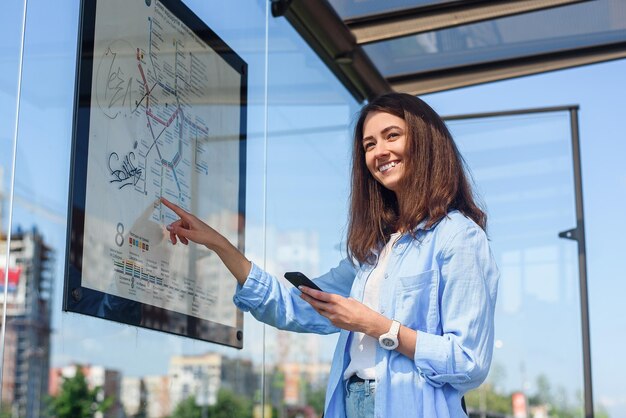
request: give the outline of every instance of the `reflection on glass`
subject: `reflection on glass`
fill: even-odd
[[[268,92],[267,195],[265,270],[279,277],[289,289],[292,285],[282,278],[285,271],[299,271],[311,278],[315,278],[337,264],[342,257],[341,244],[345,233],[349,188],[350,136],[349,124],[358,107],[344,89],[326,70],[318,71],[319,60],[304,42],[289,35],[291,28],[270,26],[270,68]],[[337,334],[327,336],[285,332],[266,326],[265,403],[273,408],[273,417],[319,417],[323,412],[326,388]],[[263,254],[248,254],[253,261],[262,259]]]
[[[52,407],[59,410],[68,404],[78,405],[82,399],[98,406],[103,416],[180,417],[187,413],[208,417],[230,410],[230,417],[275,417],[298,413],[321,412],[334,337],[294,336],[266,329],[249,315],[244,316],[244,349],[238,350],[61,311],[66,237],[67,199],[76,57],[74,48],[78,26],[78,9],[71,0],[57,2],[29,4],[23,100],[17,155],[15,225],[23,225],[24,242],[40,243],[47,251],[40,282],[35,280],[37,258],[23,255],[30,244],[12,249],[8,268],[16,291],[9,289],[9,299],[23,296],[38,317],[17,315],[8,318],[23,334],[7,332],[1,413],[22,417],[41,416]],[[265,132],[265,2],[225,3],[218,10],[202,0],[184,2],[248,63],[249,86],[246,191],[246,255],[279,276],[286,270],[301,270],[313,276],[335,265],[341,255],[337,250],[342,238],[347,195],[348,152],[347,127],[356,105],[332,75],[285,21],[274,20],[270,37],[275,67],[270,80],[269,161],[264,161]],[[237,222],[232,213],[215,210],[215,215],[236,241]],[[4,169],[5,186],[13,161],[5,161],[10,152],[7,141],[0,141],[0,164]],[[15,121],[2,98],[2,132]],[[0,25],[1,41],[16,38],[15,25]],[[210,163],[226,172],[232,168],[223,153]],[[218,200],[216,188],[202,194],[208,205]],[[1,95],[15,87],[13,79],[6,81],[2,72]],[[134,314],[110,303],[107,308],[126,317]],[[17,384],[40,385],[37,392],[24,392]],[[209,255],[192,267],[210,270]],[[213,313],[229,319],[230,300],[224,302],[224,311]],[[95,269],[94,281],[108,273]],[[267,226],[264,210],[267,184]]]
[[[577,253],[577,243],[558,238],[558,233],[576,226],[569,114],[565,112],[547,114],[454,121],[448,123],[469,166],[488,210],[488,231],[501,273],[496,319],[496,336],[493,364],[486,383],[466,396],[469,411],[507,414],[527,414],[531,416],[582,416],[582,390],[583,386]]]
[[[386,76],[425,72],[440,69],[533,55],[557,51],[623,42],[626,37],[626,3],[618,0],[599,0],[591,2],[583,2],[565,7],[561,7],[507,17],[399,38],[363,46],[381,72]]]
[[[5,342],[3,364],[2,397],[2,405],[5,412],[11,411],[16,416],[34,416],[45,407],[45,397],[48,385],[48,373],[50,354],[50,344],[52,272],[54,268],[54,255],[37,229],[28,232],[16,231],[11,236],[11,248],[8,261],[6,257],[7,241],[0,237],[0,276],[2,281],[0,287],[0,302],[6,311]],[[4,283],[5,273],[9,273],[6,289]]]
[[[147,331],[102,320],[61,312],[66,235],[67,201],[76,61],[75,48],[78,29],[78,6],[71,0],[61,0],[54,3],[29,3],[20,128],[17,150],[14,216],[14,243],[9,261],[0,258],[0,268],[7,262],[11,278],[8,300],[1,304],[14,309],[7,321],[2,398],[0,416],[27,417],[45,416],[51,408],[58,411],[68,404],[79,405],[81,399],[97,404],[104,417],[136,416],[155,417],[177,416],[174,411],[188,408],[213,415],[234,405],[241,405],[242,416],[250,416],[255,408],[262,408],[263,340],[262,326],[249,317],[245,319],[244,340],[249,343],[241,350],[193,341],[156,331]],[[251,163],[248,169],[248,193],[255,194],[262,189],[264,180],[258,148],[262,147],[263,107],[264,41],[257,35],[265,32],[265,3],[246,2],[245,8],[234,5],[206,9],[203,1],[185,1],[188,5],[235,50],[241,53],[249,66],[250,82],[248,131],[258,134],[248,142]],[[2,193],[5,198],[12,165],[10,136],[14,122],[14,97],[5,100],[6,95],[15,93],[17,78],[3,65],[0,75],[0,130],[0,165],[4,174]],[[14,64],[12,43],[19,34],[13,23],[0,26],[2,63]],[[235,170],[225,153],[225,140],[221,142],[208,164],[225,173]],[[232,211],[212,211],[236,243],[238,220]],[[10,2],[3,10],[0,21],[19,22],[20,2]],[[249,227],[258,231],[262,205],[249,209]],[[205,203],[220,200],[219,192],[214,189],[204,192]],[[246,248],[258,254],[258,237],[251,237]],[[232,317],[232,310],[210,313],[226,321]],[[115,314],[128,317],[133,313],[108,304]],[[204,258],[192,267],[211,270]],[[212,290],[223,298],[226,287]],[[36,257],[46,248],[45,263]],[[228,289],[231,295],[235,283],[231,280]],[[147,0],[141,4],[155,4],[157,0]],[[229,297],[223,304],[233,308]],[[4,219],[8,208],[3,200]],[[6,247],[1,240],[0,251]],[[74,411],[69,416],[81,416]]]

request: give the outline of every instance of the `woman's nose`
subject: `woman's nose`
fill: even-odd
[[[374,150],[374,155],[377,159],[385,157],[389,155],[389,150],[388,152],[387,148],[383,142],[382,141],[378,143],[377,143]]]

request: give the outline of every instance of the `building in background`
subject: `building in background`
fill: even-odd
[[[147,376],[142,378],[142,383],[145,393],[143,397],[146,400],[145,407],[146,418],[163,418],[168,416],[172,411],[172,407],[170,401],[170,380],[168,376]]]
[[[330,374],[331,363],[292,363],[284,362],[277,366],[278,372],[283,374],[284,378],[284,382],[283,395],[282,399],[285,405],[292,406],[307,406],[309,402],[308,398],[311,392],[319,390],[324,391]]]
[[[13,415],[26,418],[43,416],[45,409],[45,398],[48,392],[48,375],[50,355],[52,273],[53,253],[37,230],[24,233],[20,231],[12,234],[9,260],[6,259],[6,238],[0,234],[0,307],[6,307],[6,326],[2,389],[2,403],[5,407],[10,406]],[[5,270],[8,269],[8,281],[6,290],[4,284]]]
[[[170,382],[170,397],[172,408],[174,408],[181,402],[192,396],[196,399],[196,404],[201,406],[208,405],[214,405],[217,401],[217,394],[221,384],[221,378],[222,356],[216,353],[206,353],[206,354],[191,356],[175,356],[170,359],[170,363],[168,375]]]
[[[170,414],[179,403],[191,397],[195,398],[196,404],[200,406],[216,405],[220,390],[228,390],[239,396],[251,399],[256,395],[254,391],[259,386],[256,384],[259,374],[255,373],[252,361],[245,359],[231,359],[217,353],[207,353],[202,355],[186,356],[175,356],[171,358],[169,370],[169,396]],[[157,415],[149,415],[150,418],[157,418]],[[155,398],[153,403],[158,402]]]
[[[145,388],[142,378],[138,377],[123,377],[121,381],[121,390],[120,401],[123,407],[125,416],[129,417],[141,415],[139,414],[145,411],[147,407],[146,401]]]
[[[122,382],[121,403],[126,417],[131,417],[138,416],[148,418],[161,418],[168,417],[172,411],[170,400],[170,388],[168,376],[146,376],[142,377],[123,377]]]

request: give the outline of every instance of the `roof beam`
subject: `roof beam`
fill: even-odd
[[[359,103],[383,93],[391,91],[391,87],[361,47],[356,43],[356,39],[327,0],[272,0],[272,13],[273,17],[284,16],[300,35],[306,41],[338,79]]]
[[[395,91],[419,95],[518,77],[607,61],[626,58],[626,42],[566,51],[554,52],[528,57],[522,57],[514,59],[459,67],[447,70],[437,70],[423,73],[394,76],[387,79]]]
[[[419,7],[410,9],[350,19],[344,21],[356,38],[359,45],[388,40],[406,36],[504,17],[582,2],[587,0],[465,0],[434,6]]]

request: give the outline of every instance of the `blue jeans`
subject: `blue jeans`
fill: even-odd
[[[374,418],[375,392],[375,381],[371,380],[365,380],[367,381],[351,382],[346,382],[347,393],[346,398],[346,418]]]

